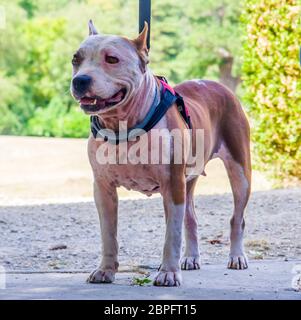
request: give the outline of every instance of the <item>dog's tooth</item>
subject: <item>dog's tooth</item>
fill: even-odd
[[[91,104],[96,105],[97,103],[97,99],[94,99],[93,103]]]

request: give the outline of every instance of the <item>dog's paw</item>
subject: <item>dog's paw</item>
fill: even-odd
[[[90,275],[87,280],[88,283],[112,283],[115,279],[115,273],[113,270],[109,270],[95,269]]]
[[[169,286],[167,287],[176,286],[180,286],[182,279],[181,272],[179,271],[175,272],[169,271],[159,271],[154,280],[154,283],[152,283],[156,286]]]
[[[233,269],[240,270],[247,269],[248,267],[248,260],[246,255],[245,254],[237,255],[231,255],[230,253],[228,264],[228,269]]]
[[[296,275],[292,280],[292,288],[296,291],[301,291],[301,275]]]
[[[296,291],[301,291],[301,265],[296,265],[291,272],[296,274],[292,280],[292,288]]]
[[[200,258],[198,257],[188,256],[184,256],[181,260],[181,269],[184,270],[193,270],[200,269]]]

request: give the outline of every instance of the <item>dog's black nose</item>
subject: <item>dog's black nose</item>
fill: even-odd
[[[77,94],[81,95],[85,94],[88,90],[92,82],[92,78],[90,76],[86,75],[81,75],[76,77],[75,77],[72,82],[73,83],[73,87]]]

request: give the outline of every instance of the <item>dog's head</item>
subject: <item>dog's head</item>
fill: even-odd
[[[73,76],[71,84],[71,92],[74,97],[80,104],[82,109],[89,114],[100,114],[112,109],[117,108],[126,103],[131,97],[133,93],[140,85],[147,67],[148,59],[148,51],[146,43],[147,42],[148,26],[146,22],[144,29],[136,39],[132,40],[117,36],[98,34],[91,20],[89,23],[89,36],[80,46],[77,52],[74,54],[72,62],[73,68]]]

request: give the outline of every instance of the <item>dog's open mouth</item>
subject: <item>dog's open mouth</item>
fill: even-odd
[[[84,97],[79,100],[82,109],[85,111],[90,113],[97,112],[103,109],[107,108],[112,107],[118,104],[125,98],[127,91],[125,88],[119,91],[114,95],[110,98],[106,99],[102,99],[102,98],[97,96],[93,97]]]

